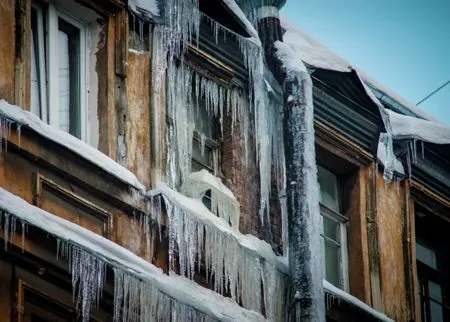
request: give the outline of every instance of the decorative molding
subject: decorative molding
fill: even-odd
[[[59,185],[50,179],[39,173],[35,173],[34,184],[33,202],[37,207],[41,207],[41,199],[44,191],[50,192],[65,201],[73,204],[104,223],[102,228],[104,237],[110,237],[112,225],[112,214],[90,201]]]

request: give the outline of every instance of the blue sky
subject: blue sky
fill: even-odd
[[[374,1],[358,0],[287,0],[286,6],[282,9],[282,14],[320,42],[371,76],[377,81],[413,103],[417,102],[450,79],[450,0],[378,0]],[[423,109],[443,122],[450,125],[450,84],[419,106]]]

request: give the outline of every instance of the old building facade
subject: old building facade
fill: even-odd
[[[449,321],[450,317],[448,231],[450,227],[450,130],[382,88],[288,23],[279,20],[278,11],[285,1],[262,1],[199,0],[137,1],[115,0],[8,0],[0,2],[0,133],[2,141],[0,156],[0,321],[198,321],[280,321],[301,319],[305,321]]]

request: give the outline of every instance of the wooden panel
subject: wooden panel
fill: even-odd
[[[10,102],[14,102],[15,95],[14,94],[14,78],[15,72],[14,68],[15,64],[15,35],[14,31],[15,27],[15,0],[2,0],[0,3],[0,15],[1,19],[0,28],[0,37],[2,44],[0,47],[0,98]]]
[[[31,0],[16,0],[16,39],[15,81],[15,104],[29,110],[30,108],[30,99],[31,81],[30,77],[31,67],[31,40]]]
[[[116,20],[114,16],[110,15],[107,19],[105,28],[106,33],[101,35],[102,39],[99,42],[99,47],[96,53],[96,74],[104,76],[98,78],[98,108],[99,130],[99,138],[98,149],[114,160],[116,156],[117,132],[117,124],[115,108],[115,93],[116,89],[115,78],[115,32]]]
[[[97,205],[67,189],[64,188],[48,178],[37,172],[35,176],[34,204],[41,208],[70,221],[78,224],[108,238],[109,238],[112,224],[112,214],[111,214]]]
[[[128,11],[124,9],[119,12],[115,14],[116,19],[115,30],[115,49],[116,53],[115,67],[115,71],[118,76],[125,77],[127,74],[127,65],[128,43]]]
[[[6,322],[12,321],[11,320],[12,296],[13,292],[12,291],[12,284],[11,286],[13,267],[8,263],[0,260],[0,313],[1,321]],[[0,246],[3,247],[3,245]]]
[[[150,186],[151,179],[150,138],[150,107],[151,57],[149,53],[145,54],[128,53],[128,75],[126,80],[127,100],[128,100],[126,142],[128,152],[127,159],[127,168],[131,171],[136,174],[137,178],[146,186]]]
[[[369,265],[371,289],[372,307],[379,311],[383,311],[383,296],[381,287],[382,287],[380,276],[380,262],[379,247],[380,249],[379,240],[379,227],[377,197],[377,164],[373,164],[365,170],[366,182],[366,209],[367,229],[368,243]]]
[[[380,172],[377,178],[377,217],[378,225],[380,264],[381,278],[384,301],[384,310],[387,315],[397,321],[408,321],[405,280],[404,262],[405,264],[403,238],[405,186],[405,182],[401,183],[396,182],[390,183],[386,182]]]
[[[350,179],[346,185],[349,190],[349,200],[346,215],[348,219],[348,240],[349,250],[348,254],[349,260],[349,281],[351,294],[371,306],[369,262],[367,239],[366,218],[366,188],[367,180],[364,170],[360,170]]]

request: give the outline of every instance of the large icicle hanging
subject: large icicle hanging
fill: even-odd
[[[205,264],[207,277],[213,282],[214,290],[222,294],[230,294],[235,301],[242,304],[244,308],[261,313],[261,302],[263,295],[269,320],[274,321],[279,321],[283,319],[283,307],[286,297],[286,276],[280,272],[279,265],[266,259],[251,248],[256,246],[245,247],[235,234],[233,234],[227,223],[213,214],[198,200],[188,198],[166,187],[162,186],[152,193],[162,194],[169,218],[169,262],[172,270],[176,270],[175,263],[178,263],[180,274],[193,280],[196,271],[199,271],[202,260]],[[246,242],[254,245],[256,237],[246,236]],[[273,254],[269,245],[265,244],[268,248],[264,250]]]
[[[270,117],[266,102],[268,100],[264,85],[263,64],[264,64],[263,51],[257,39],[247,39],[233,33],[216,22],[210,19],[208,20],[214,32],[217,43],[219,31],[223,31],[225,36],[231,34],[236,37],[244,57],[244,61],[249,73],[249,83],[250,100],[255,119],[255,132],[257,156],[259,163],[261,198],[259,213],[260,212],[261,223],[268,222],[270,190],[271,184],[272,148],[273,126],[271,126]],[[181,107],[180,100],[190,100],[184,96],[176,96],[182,91],[188,96],[187,90],[191,87],[185,83],[186,78],[175,78],[177,74],[174,67],[174,56],[183,59],[182,55],[187,43],[191,43],[196,35],[198,40],[201,14],[198,8],[198,0],[169,0],[165,6],[165,16],[166,33],[163,37],[166,41],[169,54],[168,81],[169,110],[177,109],[177,105]],[[168,176],[171,180],[170,184],[173,188],[177,185],[174,167],[180,167],[181,173],[181,182],[189,169],[189,158],[184,157],[192,149],[191,142],[186,142],[186,138],[190,139],[192,126],[188,118],[179,123],[175,123],[175,129],[169,129],[169,144],[171,149],[180,149],[179,153],[168,151]],[[248,142],[248,133],[249,127],[247,111],[238,111],[241,118],[241,132],[244,136],[245,152],[245,164],[247,164]],[[212,101],[215,114],[223,118],[223,101],[219,91],[218,99]],[[182,89],[176,88],[182,79]],[[184,66],[179,68],[184,71]],[[218,108],[221,113],[216,113]],[[174,142],[178,143],[174,147]]]
[[[114,321],[173,321],[171,322],[197,321],[210,322],[217,320],[198,311],[191,307],[178,302],[161,292],[150,284],[143,281],[119,269],[114,269]]]
[[[70,249],[70,260],[71,264],[70,271],[72,275],[72,286],[74,298],[77,298],[76,306],[78,310],[80,310],[83,321],[89,321],[89,315],[91,307],[98,307],[100,299],[102,295],[103,286],[106,274],[106,263],[100,258],[72,245],[68,245],[58,239],[58,244],[63,244],[62,247],[66,253],[68,246]]]

